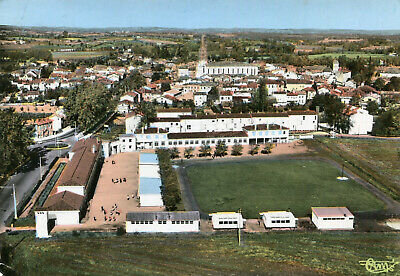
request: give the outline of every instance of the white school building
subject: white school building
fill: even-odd
[[[264,212],[260,213],[260,215],[263,221],[265,228],[296,228],[298,219],[294,217],[294,216],[291,212],[285,211],[267,211],[269,212]]]
[[[252,144],[275,143],[288,143],[290,132],[309,132],[317,130],[317,114],[313,111],[290,111],[283,113],[223,114],[207,115],[174,115],[174,117],[158,117],[153,120],[148,128],[138,128],[138,121],[137,116],[131,116],[126,119],[126,134],[120,135],[119,141],[103,141],[103,151],[105,157],[122,152],[130,152],[142,149],[149,149],[179,147],[194,147],[206,144],[213,146],[222,141],[229,145],[240,144],[245,145]],[[175,114],[179,114],[178,110]]]
[[[210,214],[209,215],[211,218],[213,229],[232,229],[245,228],[246,219],[243,218],[241,213],[229,212],[219,212]]]
[[[188,211],[184,212],[133,212],[127,213],[126,218],[126,233],[149,232],[161,232],[165,233],[184,232],[200,232],[200,215],[198,211]]]
[[[354,215],[345,207],[312,207],[312,221],[318,229],[323,230],[354,230]]]

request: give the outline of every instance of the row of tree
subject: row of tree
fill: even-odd
[[[178,205],[181,201],[181,197],[180,188],[176,171],[173,169],[171,161],[171,156],[169,151],[164,149],[158,149],[157,153],[159,161],[161,180],[162,178],[162,185],[161,189],[163,201],[166,207],[166,211],[174,211],[178,209]]]
[[[0,158],[1,162],[0,171],[0,179],[4,178],[7,174],[25,161],[28,156],[28,147],[31,143],[31,131],[26,127],[25,122],[23,117],[18,114],[12,109],[8,109],[4,110],[0,110]]]

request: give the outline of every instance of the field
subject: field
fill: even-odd
[[[339,181],[335,178],[340,175],[340,171],[326,162],[311,160],[282,160],[280,161],[264,161],[233,163],[233,162],[208,165],[199,165],[189,166],[186,170],[191,183],[193,193],[201,210],[205,212],[226,211],[235,211],[241,208],[245,218],[258,218],[258,212],[272,210],[285,210],[290,209],[298,217],[306,216],[311,213],[310,208],[314,206],[346,206],[353,211],[366,211],[382,209],[384,207],[383,203],[357,183],[352,180],[344,181]]]
[[[343,53],[329,53],[319,54],[309,55],[308,57],[311,59],[313,59],[325,57],[337,58],[341,56],[345,56],[348,58],[358,58],[356,57],[365,58],[370,58],[368,57],[377,58],[383,58],[388,57],[387,55],[383,54],[376,54],[361,52],[347,52]]]
[[[85,52],[79,51],[81,52],[78,51],[74,52],[52,52],[52,54],[53,60],[64,59],[64,60],[75,59],[81,59],[98,57],[108,55],[108,52],[104,51],[89,51]]]
[[[348,275],[367,275],[366,269],[358,263],[372,257],[376,260],[386,260],[400,256],[400,236],[396,233],[312,232],[308,233],[294,232],[273,232],[261,234],[242,234],[244,246],[238,247],[235,233],[220,233],[212,235],[160,235],[96,236],[88,233],[72,236],[67,236],[47,241],[35,240],[32,233],[5,237],[7,243],[15,247],[11,264],[21,275],[314,275],[323,274]],[[400,271],[400,267],[396,266],[393,275]]]
[[[321,154],[325,154],[339,162],[347,161],[346,165],[356,173],[370,182],[391,196],[395,199],[400,199],[400,141],[388,140],[347,139],[318,139],[313,141],[307,141],[307,145],[318,150]]]

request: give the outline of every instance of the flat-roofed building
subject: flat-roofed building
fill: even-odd
[[[325,230],[354,230],[354,215],[345,207],[312,207],[312,221],[318,229]]]
[[[219,212],[215,213],[209,214],[211,218],[213,227],[215,229],[231,229],[244,228],[246,220],[244,219],[243,218],[241,213],[229,212]]]
[[[184,212],[133,212],[127,213],[126,218],[126,233],[145,232],[162,232],[166,233],[183,232],[199,232],[200,228],[200,215],[198,211],[188,211]]]
[[[257,65],[247,63],[237,62],[212,62],[208,63],[200,62],[197,68],[196,77],[200,77],[206,75],[244,75],[248,76],[253,75],[258,75],[259,69]]]
[[[285,211],[270,211],[266,212],[260,213],[260,215],[263,221],[265,228],[295,228],[297,224],[297,220],[291,212]]]
[[[140,177],[139,181],[139,185],[138,194],[140,201],[140,206],[142,207],[159,206],[164,206],[161,193],[161,189],[162,183],[160,178],[154,178]]]

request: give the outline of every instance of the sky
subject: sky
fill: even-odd
[[[101,28],[106,27],[143,27],[194,28],[255,28],[278,29],[346,29],[369,30],[400,30],[400,0],[0,0],[0,25],[63,27]]]

